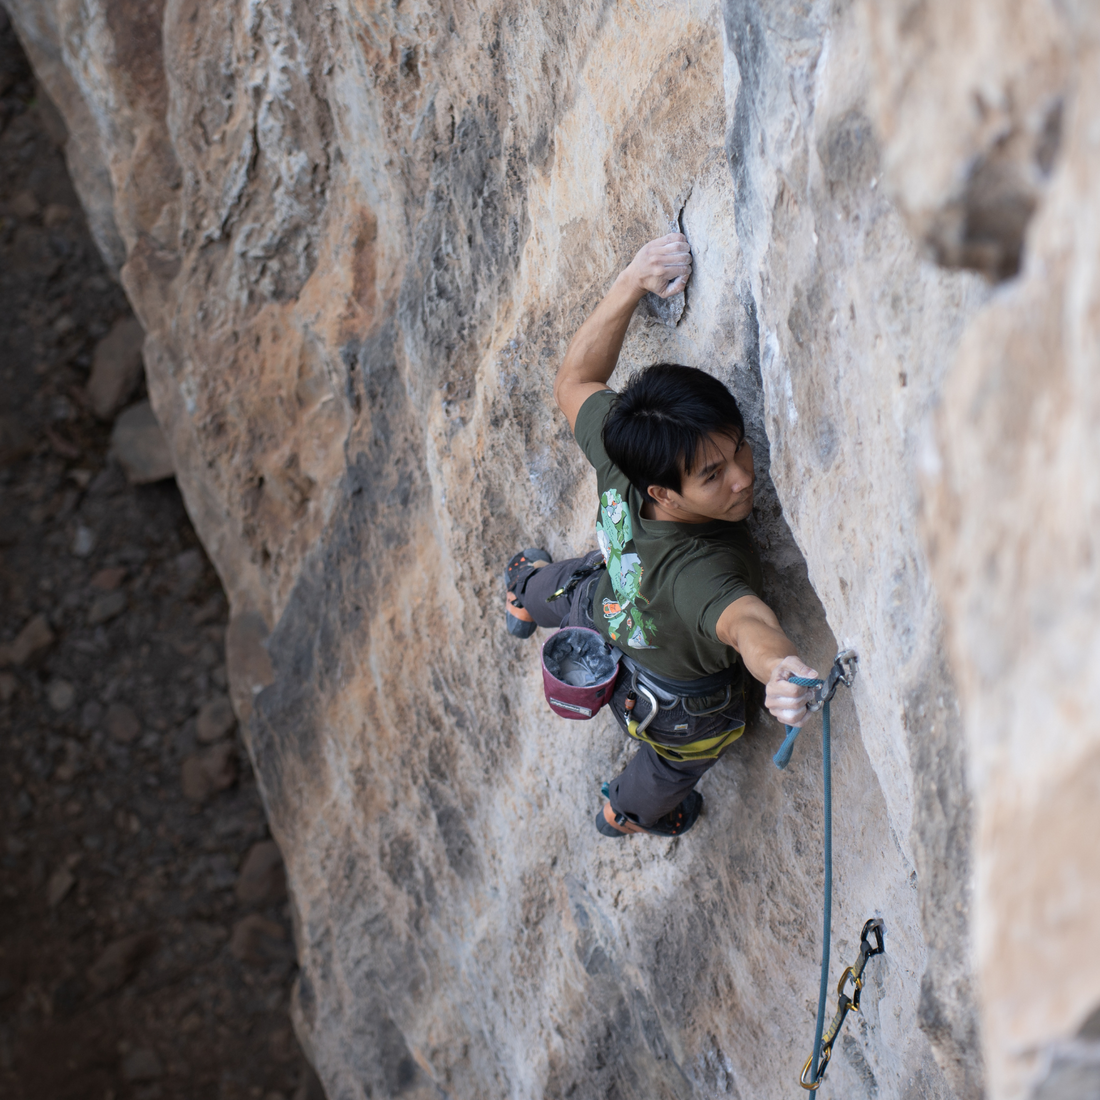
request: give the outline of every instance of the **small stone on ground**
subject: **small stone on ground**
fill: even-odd
[[[174,476],[174,467],[165,437],[148,400],[129,407],[116,420],[111,439],[112,452],[130,483],[137,485],[153,483]]]
[[[92,369],[86,390],[93,410],[100,419],[108,420],[131,397],[140,381],[143,368],[142,352],[144,332],[136,318],[124,317],[114,324],[108,334],[97,343],[93,357]]]
[[[196,737],[202,743],[208,744],[219,740],[231,732],[237,723],[228,696],[220,694],[206,701],[198,712],[196,727]]]
[[[121,744],[130,744],[140,736],[142,728],[140,720],[132,708],[125,703],[115,702],[108,707],[104,720],[104,724],[107,731],[113,740]]]

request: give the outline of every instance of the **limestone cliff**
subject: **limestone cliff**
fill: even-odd
[[[71,168],[104,254],[115,263],[145,329],[148,382],[188,506],[231,597],[230,677],[297,908],[298,1027],[331,1097],[791,1096],[811,1038],[820,932],[820,751],[810,731],[783,775],[770,762],[780,731],[763,721],[705,779],[706,821],[681,842],[605,842],[590,828],[600,785],[630,752],[611,721],[564,723],[544,708],[535,648],[503,633],[500,570],[511,551],[534,540],[559,557],[592,546],[593,480],[551,401],[551,378],[569,337],[634,248],[679,221],[697,260],[681,322],[636,316],[620,370],[664,358],[705,366],[730,384],[745,410],[762,485],[754,521],[776,610],[808,659],[825,668],[840,643],[861,652],[856,690],[836,703],[837,971],[852,953],[864,918],[883,915],[890,937],[832,1063],[826,1091],[889,1097],[1021,1097],[1091,1070],[1100,970],[1075,951],[1095,928],[1100,755],[1090,658],[1096,649],[1096,247],[1096,19],[1085,5],[712,1],[519,5],[511,1],[200,5],[193,0],[5,0],[44,85],[69,123]]]

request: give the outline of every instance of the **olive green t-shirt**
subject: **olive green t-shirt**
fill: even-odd
[[[619,649],[656,674],[683,681],[702,678],[734,665],[740,659],[734,649],[718,640],[715,628],[723,611],[739,597],[762,593],[762,569],[746,523],[715,520],[700,525],[643,519],[643,497],[608,456],[603,444],[602,427],[616,394],[604,389],[586,399],[576,419],[575,438],[597,473],[599,500],[597,535],[607,566],[595,589],[592,612],[597,629]]]

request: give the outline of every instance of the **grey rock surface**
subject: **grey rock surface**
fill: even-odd
[[[830,1069],[828,1090],[886,1097],[1016,1097],[1041,1087],[1100,998],[1100,973],[1068,959],[1096,922],[1088,855],[1069,823],[1094,821],[1097,730],[1085,674],[1071,703],[1044,689],[1022,706],[1026,669],[1044,647],[1082,668],[1096,646],[1093,476],[1077,463],[1095,449],[1093,294],[1095,22],[1076,6],[777,2],[448,6],[427,4],[110,7],[10,0],[20,33],[69,126],[75,178],[101,246],[117,264],[143,326],[149,390],[187,505],[231,597],[227,676],[290,882],[300,968],[295,1023],[330,1097],[790,1096],[812,1037],[820,930],[820,752],[810,726],[783,775],[769,761],[781,731],[762,720],[702,782],[709,812],[683,841],[607,844],[590,828],[600,785],[630,754],[609,717],[583,726],[554,719],[542,703],[536,651],[502,632],[500,568],[517,546],[544,545],[557,557],[592,548],[593,479],[552,405],[551,379],[571,334],[633,251],[676,217],[694,247],[694,276],[676,316],[635,316],[616,378],[657,359],[707,366],[740,398],[760,477],[753,526],[766,563],[769,598],[805,657],[823,670],[840,644],[860,651],[859,680],[836,704],[836,969],[852,959],[863,920],[882,915],[889,936]],[[215,748],[186,762],[184,781],[197,801],[233,776]],[[241,959],[280,949],[255,920],[232,934]],[[1038,992],[1022,946],[1041,940],[1058,981]],[[1044,705],[1074,727],[1061,744]],[[1036,509],[1052,533],[1030,542]]]

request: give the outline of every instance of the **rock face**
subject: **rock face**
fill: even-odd
[[[583,725],[556,720],[542,704],[536,650],[502,631],[500,569],[516,546],[543,544],[557,557],[592,547],[593,480],[552,403],[551,380],[569,337],[616,271],[647,238],[682,225],[697,260],[685,303],[661,316],[638,310],[619,371],[664,358],[705,366],[730,384],[743,405],[761,479],[755,522],[774,606],[805,657],[824,669],[840,643],[861,653],[855,691],[837,699],[835,973],[853,957],[863,920],[881,914],[889,936],[832,1062],[826,1089],[882,1097],[1046,1096],[1092,1072],[1100,968],[1080,951],[1096,930],[1100,747],[1089,658],[1097,651],[1096,302],[1096,22],[1085,6],[820,3],[488,4],[224,5],[6,0],[42,81],[69,124],[72,171],[103,252],[116,263],[145,331],[148,386],[188,507],[232,598],[229,695],[245,729],[297,912],[297,1026],[330,1096],[790,1096],[811,1041],[820,943],[820,750],[808,732],[785,774],[770,765],[779,730],[763,721],[704,779],[705,822],[682,842],[602,841],[591,827],[600,785],[630,754],[609,717]]]
[[[1093,1095],[1100,1087],[1100,964],[1077,947],[1100,929],[1100,875],[1090,839],[1100,833],[1100,728],[1095,711],[1100,584],[1097,458],[1100,451],[1100,286],[1094,260],[1098,250],[1100,27],[1094,7],[932,3],[910,25],[897,9],[876,27],[880,58],[888,48],[897,62],[880,82],[877,119],[888,138],[899,200],[915,232],[937,234],[939,226],[961,224],[964,238],[998,242],[987,215],[1005,204],[1034,212],[1019,237],[1000,236],[1002,254],[1022,238],[1024,261],[1019,277],[1004,285],[968,327],[941,391],[934,436],[922,457],[925,529],[936,584],[946,612],[952,661],[965,705],[971,785],[976,799],[977,890],[974,926],[990,1093],[1017,1097],[1033,1081],[1038,1097]],[[924,117],[932,88],[940,102],[973,103],[935,127]],[[1038,967],[1046,977],[1047,989],[1030,997],[1022,975]]]

